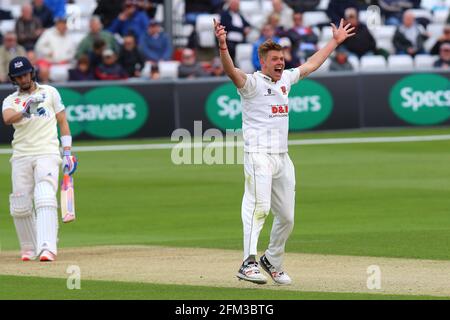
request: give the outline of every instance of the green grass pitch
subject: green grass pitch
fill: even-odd
[[[424,142],[291,146],[290,155],[296,167],[297,190],[295,227],[286,248],[287,252],[293,252],[450,260],[450,141]],[[242,235],[240,208],[243,190],[243,170],[241,165],[173,165],[170,159],[170,150],[150,150],[146,151],[96,152],[79,153],[80,165],[75,177],[77,212],[82,213],[77,222],[64,229],[59,243],[60,247],[71,247],[119,244],[140,244],[191,247],[241,249]],[[85,284],[88,288],[104,287],[105,298],[119,298],[123,288],[130,288],[130,293],[123,298],[181,298],[236,298],[236,294],[247,290],[195,288],[110,282],[92,281]],[[2,250],[18,250],[18,245],[8,207],[8,195],[11,189],[9,155],[0,155],[0,244]],[[0,298],[38,298],[40,279],[0,276]],[[450,134],[450,128],[394,130],[384,132],[338,132],[297,134],[291,135],[291,139],[308,138]],[[286,299],[309,299],[370,298],[376,295],[283,292],[280,296]],[[93,290],[84,297],[70,292],[60,295],[56,287],[40,298],[102,298]],[[248,298],[273,298],[268,291],[248,290]],[[20,282],[26,283],[30,291],[26,293],[16,288],[16,293],[7,289]],[[266,226],[261,235],[260,248],[267,244],[270,229]],[[120,143],[104,141],[82,144],[87,145]],[[48,285],[52,288],[61,280],[51,280]],[[161,294],[165,290],[173,294]],[[141,140],[132,142],[149,143]],[[272,224],[269,218],[265,224]]]

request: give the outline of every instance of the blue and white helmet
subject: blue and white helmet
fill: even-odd
[[[12,59],[9,64],[9,71],[8,75],[13,83],[14,81],[15,83],[14,78],[28,73],[33,73],[34,75],[34,68],[30,61],[29,62],[28,58],[21,56],[19,56]]]

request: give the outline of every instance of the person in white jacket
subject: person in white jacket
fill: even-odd
[[[69,64],[74,57],[76,52],[76,44],[72,36],[68,32],[66,17],[57,17],[55,20],[55,26],[45,31],[36,43],[35,49],[38,59],[44,60],[50,64]]]

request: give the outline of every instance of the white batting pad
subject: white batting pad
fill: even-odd
[[[13,218],[22,253],[29,253],[36,254],[36,223],[32,208],[32,200],[30,196],[20,193],[15,194],[10,194],[10,213]]]
[[[37,239],[38,249],[37,253],[41,254],[43,250],[47,250],[57,255],[57,241],[58,225],[57,206],[56,191],[52,184],[48,181],[44,180],[37,184],[34,191],[36,215],[37,229]]]

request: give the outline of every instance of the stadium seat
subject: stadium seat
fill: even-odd
[[[416,19],[419,18],[424,18],[430,21],[430,23],[433,19],[433,16],[429,10],[423,9],[411,9]]]
[[[392,40],[390,39],[376,39],[377,47],[377,48],[386,50],[387,51],[391,54],[394,54],[395,52],[395,48]]]
[[[68,81],[69,76],[68,71],[71,67],[70,64],[64,64],[60,65],[52,65],[50,68],[49,73],[49,77],[52,82],[64,82]]]
[[[372,30],[371,29],[372,34],[377,40],[380,39],[387,39],[391,41],[392,41],[393,38],[396,30],[396,26],[385,25],[382,25],[378,26]]]
[[[439,57],[426,54],[419,54],[414,57],[415,68],[418,69],[428,69],[433,68],[433,65],[436,60],[438,60]]]
[[[382,25],[382,20],[381,16],[379,12],[375,12],[375,14],[373,14],[369,15],[368,10],[360,10],[359,13],[359,21],[365,24],[370,28],[374,27],[374,26],[378,27],[378,26]]]
[[[21,5],[15,4],[7,8],[7,9],[11,11],[12,16],[14,19],[18,19],[21,15]]]
[[[15,27],[16,21],[14,20],[3,20],[1,21],[0,22],[0,31],[3,35],[7,32],[15,31]]]
[[[388,69],[392,71],[396,71],[411,70],[414,68],[414,64],[413,59],[411,56],[407,55],[392,55],[388,57]]]
[[[440,24],[432,23],[427,26],[427,32],[429,32],[431,36],[431,37],[436,39],[440,37],[443,33],[443,31],[445,26],[444,24]]]
[[[320,24],[325,24],[331,22],[325,12],[319,11],[307,11],[303,13],[303,22],[305,26],[312,26]]]
[[[252,1],[241,1],[240,4],[239,8],[240,12],[246,19],[253,15],[262,13],[262,9],[258,1],[254,0],[250,0]]]
[[[318,10],[322,10],[324,11],[328,8],[330,0],[321,0],[317,8]]]
[[[359,71],[360,69],[360,62],[358,57],[353,55],[352,55],[348,57],[348,60],[353,67],[354,72],[355,71]]]
[[[328,41],[333,37],[332,28],[331,26],[324,26],[320,34],[320,41]]]
[[[241,43],[243,44],[238,44],[236,47],[236,57],[235,55],[236,66],[242,70],[246,73],[250,73],[254,72],[254,68],[252,63],[253,45],[249,43]]]
[[[75,0],[74,3],[78,5],[80,8],[82,17],[86,17],[90,18],[92,15],[92,14],[97,6],[97,2],[94,0]]]
[[[220,20],[220,16],[217,14],[202,14],[197,17],[196,24],[196,31],[198,35],[199,42],[199,46],[203,48],[212,48],[216,46],[216,42],[215,38],[214,31],[213,19]]]
[[[320,74],[327,73],[329,72],[329,68],[331,63],[331,61],[328,57],[328,59],[324,60],[326,61],[314,72]]]
[[[178,76],[178,71],[179,61],[160,61],[158,64],[161,79],[176,79]],[[149,71],[150,71],[150,68],[146,66]]]
[[[432,22],[434,23],[445,24],[449,15],[449,9],[445,10],[437,10],[434,12]]]
[[[360,60],[360,70],[363,71],[385,71],[387,67],[387,63],[385,58],[383,56],[379,56],[375,55],[376,56],[363,56]]]

